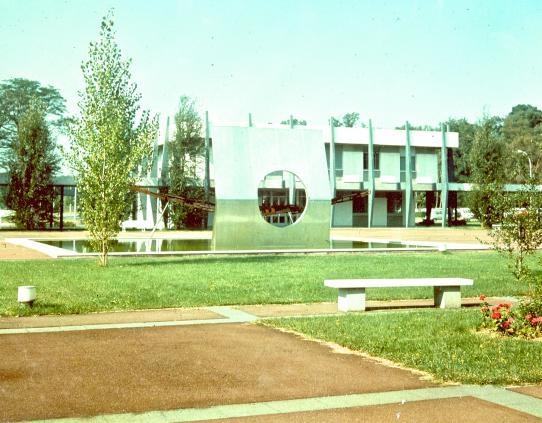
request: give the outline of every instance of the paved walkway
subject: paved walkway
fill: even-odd
[[[336,303],[309,305],[221,307],[117,313],[103,313],[80,316],[53,316],[0,319],[0,421],[89,422],[173,422],[206,421],[242,422],[331,421],[473,422],[487,419],[510,422],[533,422],[542,420],[542,387],[526,387],[513,390],[500,387],[460,385],[447,386],[434,383],[422,374],[394,367],[354,353],[348,353],[283,332],[251,323],[266,315],[307,315],[336,313]]]

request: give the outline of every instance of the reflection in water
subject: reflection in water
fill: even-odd
[[[211,251],[211,239],[166,239],[158,238],[156,239],[142,239],[122,240],[114,241],[111,246],[110,252],[115,253],[145,253],[168,252],[210,251]],[[330,243],[330,249],[373,249],[396,248],[415,248],[420,246],[395,242],[384,243],[374,242],[333,240]],[[95,253],[90,240],[79,240],[38,240],[41,243],[79,253]],[[276,246],[271,249],[279,249]]]

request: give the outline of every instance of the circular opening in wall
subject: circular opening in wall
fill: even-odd
[[[291,225],[301,220],[307,202],[305,186],[298,176],[289,171],[282,170],[268,173],[260,183],[258,189],[258,202],[261,214],[264,220],[273,226],[284,227]]]

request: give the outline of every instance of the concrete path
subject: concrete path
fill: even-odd
[[[35,317],[0,320],[0,421],[89,422],[174,422],[202,421],[251,422],[324,422],[328,421],[377,422],[476,422],[489,419],[510,422],[533,422],[542,420],[542,387],[527,387],[514,390],[490,386],[445,386],[434,383],[419,373],[386,365],[360,355],[340,353],[326,345],[305,340],[292,334],[252,324],[261,315],[305,315],[334,313],[336,305],[326,303],[311,305],[225,307],[121,313],[104,313],[82,316]]]

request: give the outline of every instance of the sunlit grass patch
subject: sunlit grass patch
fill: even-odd
[[[425,310],[350,314],[324,317],[277,319],[265,321],[266,324],[299,332],[313,338],[335,343],[353,350],[359,351],[390,360],[403,366],[429,373],[438,381],[480,384],[499,384],[503,385],[533,383],[542,383],[542,368],[539,364],[542,353],[542,342],[492,336],[475,331],[480,322],[480,312],[476,309],[446,310],[428,309]]]

